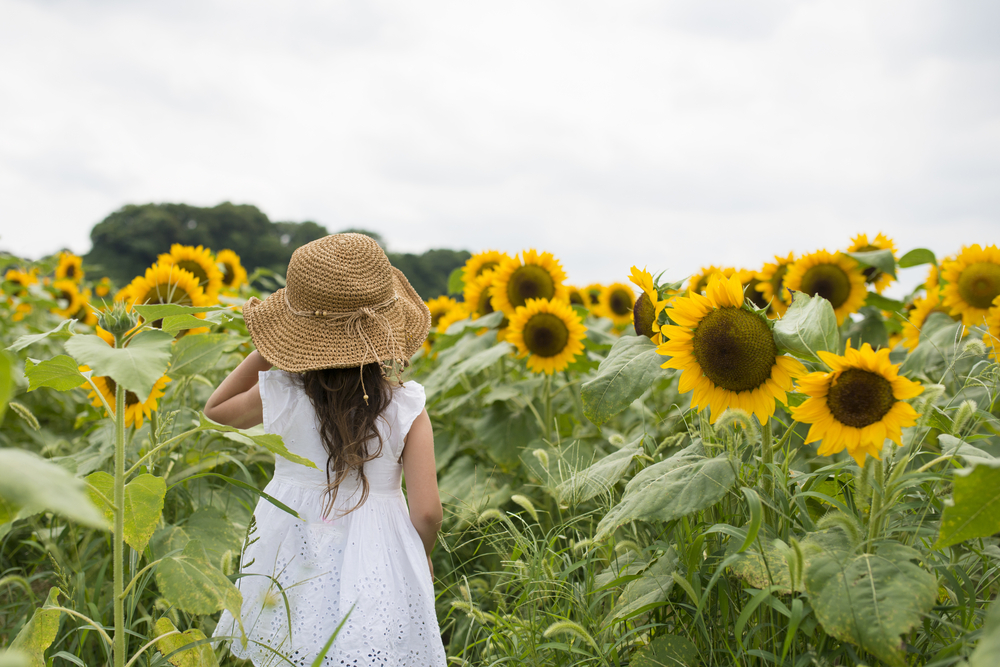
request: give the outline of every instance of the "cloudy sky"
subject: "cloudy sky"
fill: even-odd
[[[903,249],[924,246],[946,255],[965,243],[1000,243],[1000,3],[991,0],[819,1],[736,0],[427,2],[318,0],[272,1],[0,0],[0,246],[32,258],[66,247],[85,253],[91,226],[125,203],[180,202],[207,206],[227,201],[256,204],[273,220],[316,220],[332,231],[357,226],[381,232],[395,251],[420,251],[431,247],[551,250],[577,283],[623,278],[633,263],[680,278],[709,263],[758,266],[775,253],[844,247],[854,233],[885,231]],[[919,281],[925,269],[910,269],[904,282]]]

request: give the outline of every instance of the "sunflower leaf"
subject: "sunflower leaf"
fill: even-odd
[[[918,248],[910,251],[903,255],[898,261],[899,268],[907,268],[923,264],[937,264],[936,256],[931,250],[924,248]]]
[[[868,292],[864,306],[868,306],[891,312],[898,312],[903,310],[905,305],[902,301],[898,301],[881,295],[875,292]]]
[[[658,667],[662,666],[679,667],[696,667],[701,664],[700,656],[697,645],[685,637],[677,635],[658,635],[650,643],[635,653],[630,664],[634,667]]]
[[[57,335],[60,337],[66,337],[74,335],[73,325],[78,321],[74,319],[62,320],[54,329],[38,334],[31,334],[23,335],[16,339],[15,342],[5,349],[15,353],[50,336]]]
[[[607,356],[599,365],[596,376],[581,386],[582,401],[585,416],[597,425],[601,425],[626,408],[639,397],[658,379],[668,373],[660,366],[664,360],[657,352],[657,346],[646,336],[623,336],[615,342]]]
[[[195,627],[182,633],[175,627],[169,618],[162,617],[155,623],[156,647],[172,666],[179,667],[210,667],[217,666],[218,662],[211,644],[204,633]]]
[[[249,429],[240,429],[230,426],[219,424],[205,417],[203,413],[199,413],[199,430],[217,431],[228,435],[231,439],[247,443],[252,443],[264,447],[273,453],[296,463],[316,469],[318,467],[310,460],[292,453],[287,449],[280,435],[264,433],[260,426]]]
[[[981,637],[975,649],[969,657],[968,667],[994,667],[1000,663],[1000,601],[994,600],[988,611],[983,625]]]
[[[78,335],[71,338],[65,344],[67,350],[79,363],[88,365],[96,376],[109,376],[124,388],[137,396],[141,403],[147,400],[155,384],[165,374],[171,358],[171,344],[175,336],[167,332],[156,330],[145,330],[134,336],[125,348],[113,348],[97,335]]]
[[[46,663],[44,653],[55,640],[58,633],[62,612],[57,609],[52,609],[48,607],[58,606],[58,596],[63,593],[57,586],[49,589],[46,601],[42,607],[35,609],[31,618],[10,644],[10,648],[26,655],[27,659],[26,664],[32,667],[45,667]]]
[[[31,359],[26,360],[25,367],[25,375],[29,381],[29,392],[44,387],[48,387],[61,391],[68,391],[79,387],[87,381],[84,375],[79,371],[77,362],[71,357],[67,355],[59,355],[45,361],[37,362]]]
[[[239,341],[225,334],[200,334],[186,336],[177,341],[173,350],[173,356],[170,367],[171,376],[177,378],[184,376],[201,374],[213,367],[221,357],[223,353],[238,345]]]
[[[183,314],[181,315],[172,315],[162,319],[160,329],[170,333],[176,333],[183,330],[191,329],[209,326],[214,323],[191,315]]]
[[[589,467],[576,473],[559,485],[556,491],[561,503],[577,504],[610,490],[621,478],[631,465],[634,458],[643,453],[643,435],[638,439],[594,463]]]
[[[226,608],[239,621],[242,603],[242,594],[220,569],[211,563],[205,551],[197,540],[190,540],[185,545],[181,553],[163,558],[156,568],[155,577],[160,592],[166,600],[181,610],[195,615],[209,615]]]
[[[974,467],[963,469],[955,473],[953,487],[953,499],[951,504],[946,506],[942,515],[938,540],[933,545],[935,549],[941,549],[972,538],[989,536],[1000,531],[1000,461],[981,460]]]
[[[464,267],[458,267],[452,271],[449,275],[447,283],[447,290],[449,295],[462,294],[465,286],[463,276]]]
[[[773,334],[777,346],[798,357],[812,361],[820,361],[817,353],[821,351],[838,352],[840,340],[836,316],[830,302],[819,296],[812,297],[805,293],[794,291],[792,304],[782,318],[775,323]]]
[[[861,265],[874,268],[881,272],[889,275],[895,279],[896,261],[891,250],[886,249],[861,252],[850,252],[844,253],[853,258]]]
[[[100,512],[90,500],[83,481],[75,477],[62,467],[30,452],[18,449],[0,449],[0,498],[12,505],[35,511],[48,510],[88,526],[103,529],[107,526]]]
[[[163,509],[166,484],[163,478],[144,473],[131,480],[124,488],[124,539],[135,551],[142,552],[148,543],[159,521]],[[85,478],[92,488],[90,495],[95,504],[100,507],[109,524],[114,520],[113,508],[103,499],[113,499],[114,491],[114,478],[106,472],[96,472]]]
[[[150,322],[173,316],[184,315],[193,315],[197,313],[203,313],[230,309],[230,307],[225,305],[203,306],[199,307],[168,303],[169,304],[160,304],[138,305],[133,308],[146,320]]]
[[[885,321],[879,309],[868,306],[861,308],[860,314],[864,316],[861,320],[851,323],[843,338],[851,340],[854,348],[860,348],[862,344],[867,343],[875,349],[888,346],[888,333],[885,326]]]

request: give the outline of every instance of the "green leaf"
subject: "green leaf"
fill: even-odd
[[[29,381],[29,392],[42,387],[49,387],[61,391],[67,391],[79,387],[88,381],[78,370],[79,365],[73,358],[67,355],[59,355],[48,360],[42,361],[37,363],[30,359],[26,360],[25,367],[25,375]]]
[[[807,294],[795,291],[793,295],[793,303],[783,317],[775,323],[773,331],[775,341],[778,347],[783,349],[798,357],[813,361],[820,361],[817,352],[824,351],[836,353],[839,349],[840,339],[836,316],[830,302],[819,296],[811,297]]]
[[[176,315],[163,318],[160,323],[159,329],[168,333],[175,334],[180,331],[209,326],[215,323],[186,314],[184,315]]]
[[[176,667],[217,667],[218,662],[211,644],[207,642],[191,648],[185,649],[188,645],[207,639],[204,633],[196,627],[180,633],[169,618],[163,617],[154,624],[155,636],[162,638],[156,640],[156,647],[163,656],[170,656],[167,661]]]
[[[736,561],[731,564],[730,569],[734,574],[754,588],[763,589],[773,585],[780,587],[779,592],[783,594],[791,593],[792,587],[790,574],[784,553],[787,546],[784,542],[772,538],[762,530],[746,551],[739,553]],[[727,556],[736,555],[741,545],[736,540],[731,540],[727,549]]]
[[[693,454],[690,446],[668,459],[643,469],[627,485],[621,501],[608,512],[598,525],[594,540],[601,540],[622,524],[636,520],[649,520],[670,521],[707,508],[721,500],[737,481],[731,463],[726,457],[708,458]]]
[[[144,473],[131,480],[124,488],[125,499],[124,506],[124,539],[132,548],[141,553],[149,542],[162,514],[166,489],[166,484],[163,478]],[[109,500],[114,501],[114,478],[106,472],[95,472],[86,478],[88,483]],[[90,494],[94,504],[101,508],[107,521],[113,525],[114,517],[113,508],[92,490]]]
[[[154,322],[165,318],[181,316],[185,315],[192,316],[197,313],[202,313],[226,310],[230,310],[231,307],[220,305],[196,307],[177,304],[153,304],[149,305],[138,305],[134,308],[144,320],[148,322]],[[203,325],[205,320],[199,320]]]
[[[675,552],[672,548],[644,571],[640,577],[627,583],[617,600],[608,620],[620,619],[625,620],[638,613],[642,613],[658,603],[666,600],[674,584],[673,573],[677,571],[678,559]]]
[[[212,614],[226,608],[238,621],[241,617],[242,594],[234,585],[208,558],[200,543],[196,540],[189,540],[181,553],[163,559],[156,567],[155,578],[160,592],[166,600],[181,610],[191,614],[202,615]]]
[[[263,447],[275,454],[301,465],[316,469],[316,464],[305,458],[292,453],[287,449],[280,435],[264,433],[262,427],[258,426],[251,429],[242,429],[216,423],[199,413],[199,430],[216,431],[233,435],[228,437],[234,440],[248,444],[255,444]]]
[[[209,506],[200,508],[190,515],[183,525],[184,532],[192,538],[199,541],[212,562],[218,563],[227,551],[235,553],[239,552],[243,542],[245,530],[235,524],[233,520],[216,507]]]
[[[973,467],[960,470],[955,473],[953,485],[953,499],[951,504],[946,506],[942,515],[939,536],[933,548],[941,549],[972,538],[989,536],[1000,531],[1000,461],[984,462]]]
[[[460,382],[462,376],[472,376],[495,364],[500,358],[510,355],[515,349],[513,345],[504,341],[478,352],[454,365],[445,373],[432,373],[425,383],[425,388],[429,397],[446,391]]]
[[[0,667],[32,667],[32,663],[28,654],[17,650],[6,650],[0,649]]]
[[[905,667],[906,662],[901,637],[921,622],[922,615],[932,609],[937,593],[937,581],[933,576],[911,561],[918,553],[901,545],[881,549],[875,554],[863,554],[842,560],[837,553],[822,553],[812,557],[806,571],[806,588],[817,617],[827,634],[860,647],[894,667]]]
[[[464,284],[463,275],[464,267],[458,267],[451,272],[448,278],[447,285],[447,290],[449,295],[453,295],[462,294],[464,290]]]
[[[186,336],[176,342],[173,349],[173,355],[169,370],[171,378],[201,374],[214,367],[224,353],[239,343],[226,334],[199,334]]]
[[[993,455],[962,440],[953,436],[943,433],[938,436],[938,441],[942,454],[948,454],[961,457],[968,465],[973,466],[983,463],[990,465],[996,464],[997,460]]]
[[[845,253],[856,260],[862,265],[868,267],[872,267],[883,273],[887,274],[895,278],[896,265],[896,261],[891,250],[886,249],[861,252],[851,252]]]
[[[670,635],[659,635],[646,646],[635,653],[629,664],[633,667],[697,667],[700,663],[700,656],[697,646],[690,640],[682,636]]]
[[[62,320],[57,326],[50,330],[39,334],[29,334],[23,335],[18,338],[9,346],[6,349],[11,352],[17,352],[50,336],[67,337],[73,335],[73,325],[78,320],[72,319]]]
[[[102,515],[89,499],[84,482],[72,475],[63,468],[30,452],[18,449],[0,449],[0,497],[7,502],[28,509],[33,512],[44,511],[54,512],[85,525],[103,529],[107,527]]]
[[[995,600],[987,612],[979,642],[969,658],[968,667],[996,667],[1000,662],[1000,601]]]
[[[125,348],[113,348],[97,335],[77,335],[67,341],[65,345],[67,350],[77,361],[90,367],[96,376],[109,376],[124,388],[134,393],[142,403],[148,398],[154,385],[165,374],[171,358],[171,344],[174,338],[172,334],[157,330],[145,330],[134,336]]]
[[[930,373],[935,369],[950,364],[960,349],[960,333],[963,328],[962,322],[955,322],[949,315],[939,312],[931,312],[920,329],[919,345],[907,355],[900,370],[900,374],[918,373],[923,374]]]
[[[917,248],[905,253],[899,260],[897,265],[901,268],[907,268],[923,264],[938,264],[935,255],[931,250],[923,248]]]
[[[524,445],[538,437],[537,421],[527,408],[511,410],[505,402],[496,402],[484,410],[485,414],[474,422],[475,433],[486,447],[486,451],[494,462],[505,470],[512,470],[517,468],[519,461],[519,454]]]
[[[643,439],[641,435],[638,439],[596,462],[589,467],[574,474],[558,486],[556,492],[560,502],[575,505],[601,494],[606,493],[617,483],[630,467],[634,458],[643,453]]]
[[[905,305],[902,301],[898,301],[881,295],[875,292],[868,292],[866,297],[865,306],[868,306],[891,312],[899,312],[903,310]]]
[[[31,618],[10,644],[10,648],[26,654],[28,658],[28,664],[32,667],[46,667],[46,662],[44,654],[54,641],[58,632],[62,612],[58,610],[45,608],[58,605],[58,598],[61,593],[60,588],[54,587],[49,589],[46,601],[42,607],[35,610]]]
[[[888,333],[886,329],[883,316],[879,310],[869,306],[861,308],[862,320],[851,323],[844,337],[851,340],[852,348],[858,349],[866,342],[876,349],[888,346]]]
[[[616,341],[605,359],[601,362],[595,377],[581,386],[581,390],[584,413],[594,424],[601,425],[626,408],[656,381],[667,373],[660,365],[666,360],[656,353],[656,344],[644,336],[626,336]]]
[[[2,423],[5,413],[11,397],[13,396],[14,384],[13,372],[14,364],[13,357],[4,351],[0,350],[0,423]]]

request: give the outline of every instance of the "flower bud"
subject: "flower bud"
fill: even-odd
[[[137,325],[138,321],[138,317],[136,313],[122,302],[115,302],[112,307],[101,314],[98,322],[99,326],[114,335],[115,339],[120,342],[123,336]]]

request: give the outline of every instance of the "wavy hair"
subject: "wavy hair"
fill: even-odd
[[[301,376],[304,388],[317,414],[322,442],[329,456],[325,468],[327,484],[323,516],[326,517],[333,508],[339,488],[352,472],[356,471],[361,483],[361,499],[345,515],[360,507],[368,499],[369,483],[364,472],[364,464],[378,457],[382,452],[383,439],[377,428],[377,421],[391,401],[391,387],[378,362],[360,367],[334,368],[306,371]],[[370,452],[369,441],[377,441],[377,447]]]

